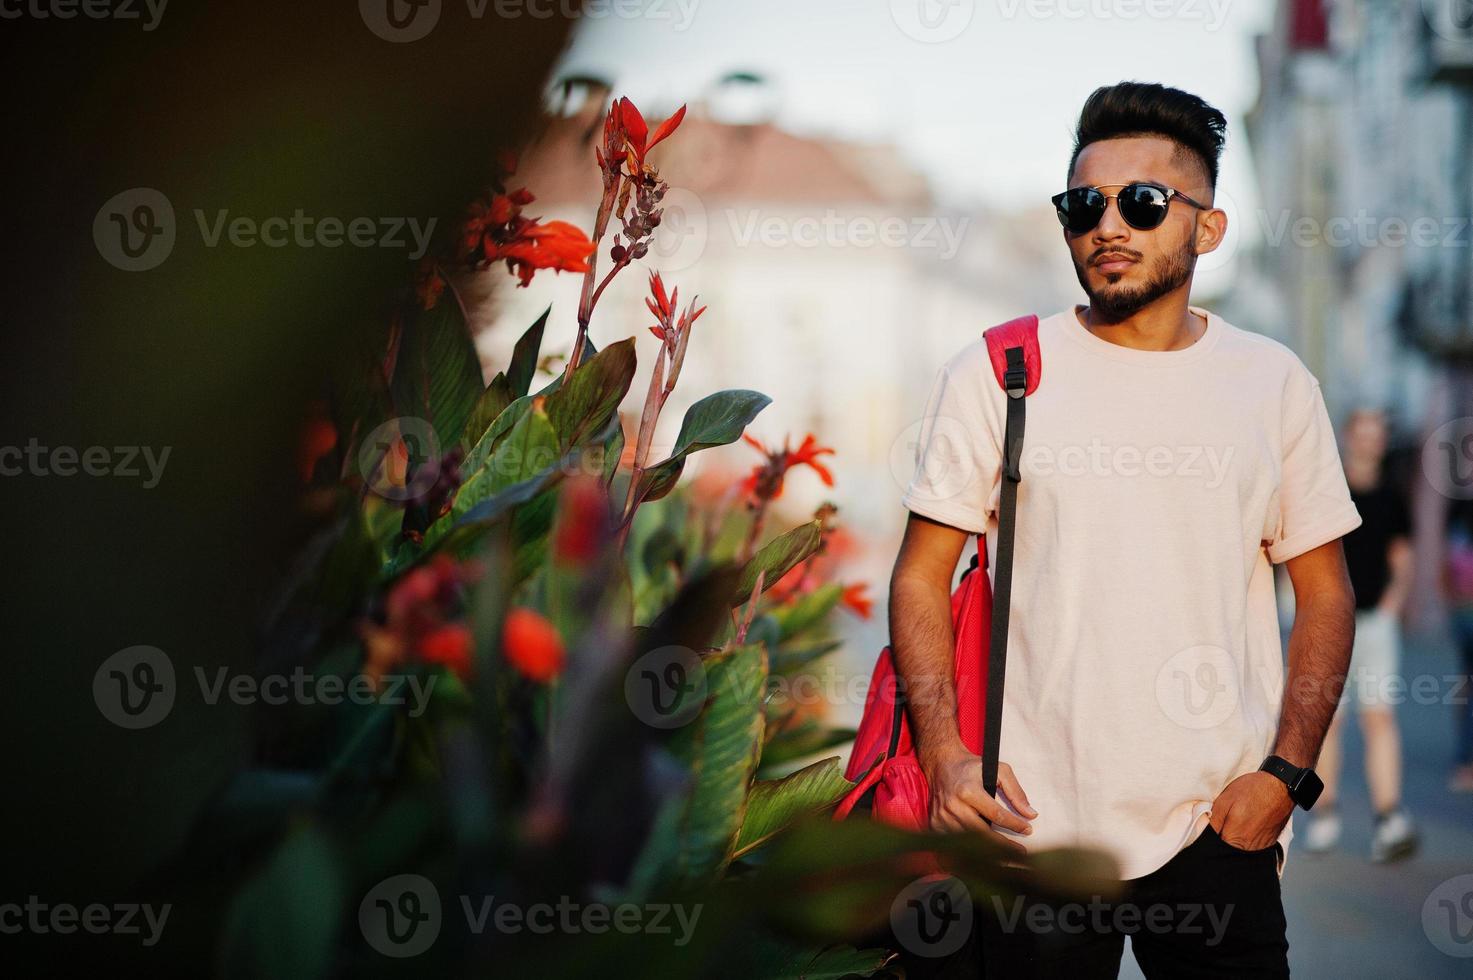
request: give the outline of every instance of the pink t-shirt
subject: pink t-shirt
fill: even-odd
[[[1175,351],[1142,351],[1113,344],[1087,331],[1072,308],[1040,320],[1041,380],[1028,402],[1018,501],[1008,659],[1000,749],[1037,811],[1031,836],[1001,830],[1034,850],[1067,845],[1097,847],[1115,855],[1126,880],[1159,868],[1206,827],[1212,800],[1234,777],[1256,770],[1274,744],[1285,673],[1271,567],[1341,536],[1362,523],[1351,499],[1318,381],[1290,349],[1192,305],[1209,324],[1196,343]],[[980,335],[941,366],[928,399],[917,449],[917,469],[901,500],[908,510],[985,536],[993,562],[1006,400]],[[1292,819],[1279,836],[1287,855]]]

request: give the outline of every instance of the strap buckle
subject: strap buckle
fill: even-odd
[[[1004,388],[1010,398],[1023,398],[1026,387],[1027,375],[1022,347],[1015,346],[1005,349],[1007,364],[1003,380]]]

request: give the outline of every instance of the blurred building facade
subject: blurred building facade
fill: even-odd
[[[1240,290],[1267,290],[1254,307],[1272,311],[1264,328],[1295,349],[1322,383],[1327,404],[1337,424],[1356,405],[1379,405],[1389,410],[1418,521],[1419,577],[1431,585],[1448,498],[1421,478],[1420,452],[1432,432],[1452,420],[1473,415],[1473,68],[1473,4],[1458,0],[1280,0],[1272,30],[1257,40],[1261,96],[1246,120],[1261,190],[1262,208],[1239,219],[1260,222],[1261,244],[1246,258]]]

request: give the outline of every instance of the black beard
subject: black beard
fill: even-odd
[[[1076,275],[1090,302],[1091,317],[1105,323],[1116,323],[1125,320],[1156,300],[1185,284],[1192,274],[1196,257],[1187,243],[1182,248],[1165,256],[1157,265],[1153,276],[1142,286],[1135,288],[1112,288],[1105,292],[1097,292],[1091,289],[1083,266],[1075,262]]]

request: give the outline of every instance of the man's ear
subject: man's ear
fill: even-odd
[[[1198,212],[1195,235],[1195,253],[1199,256],[1212,252],[1221,244],[1227,231],[1228,219],[1226,211],[1215,207],[1209,210]]]

